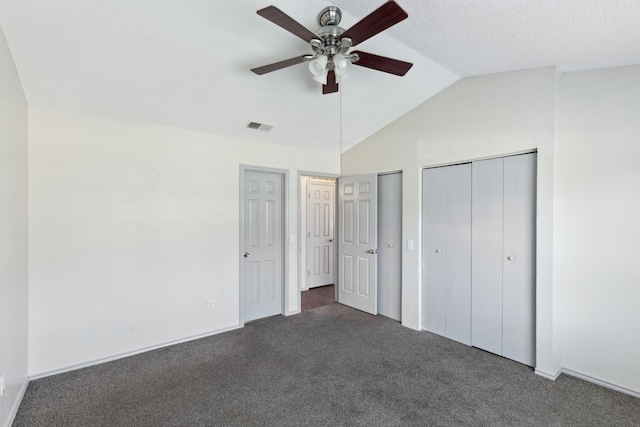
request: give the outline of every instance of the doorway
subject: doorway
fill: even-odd
[[[305,174],[301,173],[299,183],[300,240],[299,253],[300,306],[302,311],[330,304],[336,301],[335,285],[336,281],[336,225],[336,177],[319,174]]]

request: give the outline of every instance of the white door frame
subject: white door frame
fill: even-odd
[[[306,216],[302,217],[301,203],[306,202],[306,189],[301,184],[301,177],[335,178],[336,191],[334,193],[334,217],[337,221],[337,179],[341,176],[338,174],[333,174],[320,172],[302,171],[298,171],[297,182],[297,193],[298,197],[297,204],[297,215],[298,219],[297,226],[297,235],[299,236],[297,244],[297,258],[298,274],[297,279],[298,287],[297,291],[298,301],[297,306],[299,311],[301,311],[301,298],[303,274],[306,270],[302,269],[302,245],[306,245],[306,236],[302,234],[302,222],[307,220]],[[334,251],[334,284],[337,280],[337,247]],[[337,228],[334,239],[337,243]],[[335,298],[337,299],[337,286]]]
[[[238,248],[239,276],[239,324],[243,327],[245,320],[245,314],[243,305],[245,294],[244,283],[243,252],[242,248],[244,243],[244,201],[245,191],[244,186],[245,172],[257,172],[281,174],[283,186],[282,191],[283,196],[282,205],[282,240],[283,244],[282,253],[282,292],[281,315],[291,314],[285,309],[289,306],[288,302],[289,298],[288,293],[289,284],[288,263],[289,246],[288,231],[288,203],[289,175],[288,170],[258,166],[246,165],[241,164],[239,171],[239,206],[240,210],[239,221],[239,244]]]

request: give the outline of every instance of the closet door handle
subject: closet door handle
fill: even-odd
[[[436,249],[435,252],[437,253],[441,253],[441,250],[440,249]]]
[[[508,255],[507,260],[511,261],[514,260],[514,257],[512,256],[509,256]]]

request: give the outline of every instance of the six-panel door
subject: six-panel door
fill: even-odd
[[[273,173],[246,171],[244,175],[243,225],[244,243],[242,260],[244,264],[243,285],[243,316],[244,322],[282,313],[282,289],[283,281],[282,268],[283,262],[282,229],[283,225],[282,216],[282,175]]]
[[[376,267],[377,237],[377,174],[340,178],[339,183],[339,222],[340,226],[339,241],[339,264],[338,302],[372,314],[377,314],[377,271]]]
[[[333,182],[309,182],[307,184],[307,198],[308,202],[307,209],[307,287],[311,288],[334,283],[334,238],[335,186]]]

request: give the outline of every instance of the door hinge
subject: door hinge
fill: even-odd
[[[310,276],[310,270],[308,270],[308,276]]]

